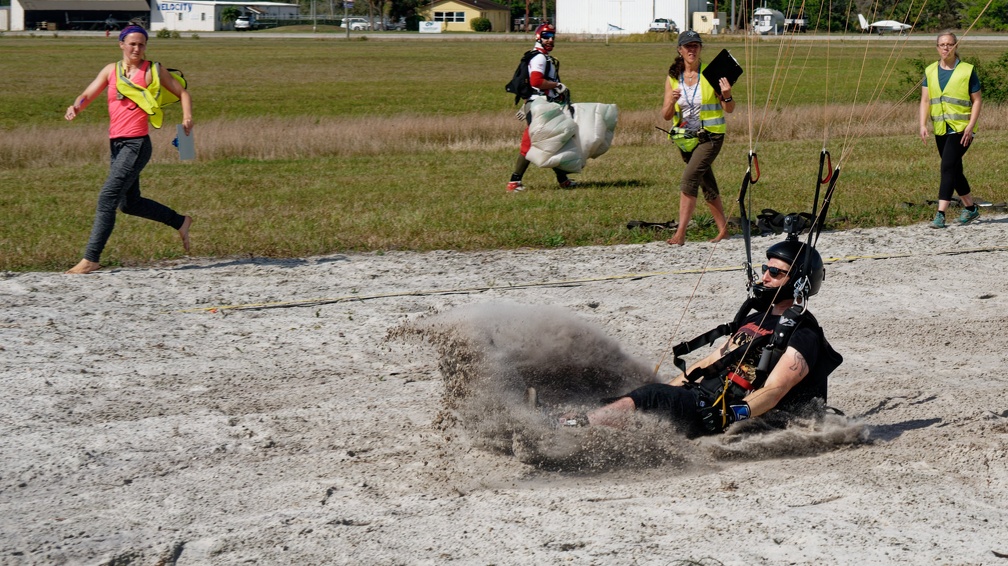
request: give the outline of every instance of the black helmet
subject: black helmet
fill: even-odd
[[[768,288],[761,284],[754,285],[753,289],[757,298],[767,302],[767,307],[770,301],[775,303],[794,298],[794,284],[804,276],[808,275],[808,282],[805,297],[812,296],[819,291],[825,276],[824,264],[820,254],[816,250],[809,248],[806,243],[799,241],[796,234],[789,234],[787,239],[774,245],[767,249],[766,255],[768,259],[776,258],[789,264],[789,279],[787,284],[779,288]],[[809,253],[813,254],[808,265],[808,273],[805,273],[806,261]]]

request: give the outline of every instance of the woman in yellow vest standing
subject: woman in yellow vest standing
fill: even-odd
[[[938,210],[932,224],[934,228],[945,228],[945,212],[951,201],[953,191],[959,194],[964,207],[959,219],[960,224],[967,224],[979,217],[979,211],[971,196],[970,185],[963,172],[963,156],[973,141],[982,104],[980,81],[973,65],[960,61],[957,50],[958,39],[952,32],[943,32],[936,38],[939,60],[926,68],[921,97],[919,117],[921,138],[926,144],[928,135],[927,122],[932,122],[936,142],[941,161],[941,180],[939,190]]]
[[[722,147],[726,130],[725,113],[730,113],[736,108],[731,93],[731,85],[725,77],[720,80],[720,97],[703,75],[700,59],[702,40],[699,34],[691,29],[679,34],[676,59],[670,67],[665,86],[662,114],[665,120],[677,120],[674,126],[695,132],[697,144],[693,147],[680,147],[681,156],[686,164],[681,180],[679,222],[676,232],[667,243],[675,245],[684,245],[686,237],[686,229],[696,205],[698,189],[702,189],[718,230],[717,236],[711,240],[715,242],[728,237],[727,222],[712,165]]]

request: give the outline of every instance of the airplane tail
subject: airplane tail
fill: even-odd
[[[867,21],[863,15],[859,13],[858,16],[859,23],[860,25],[860,29],[863,31],[868,31],[869,27],[869,25]]]

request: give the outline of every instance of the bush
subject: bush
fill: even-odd
[[[156,33],[156,37],[162,39],[170,38],[172,35],[171,30],[165,29],[161,29]]]
[[[982,90],[982,96],[985,103],[989,102],[1002,103],[1008,101],[1008,69],[1005,68],[1008,63],[1008,53],[1004,53],[996,63],[989,63],[977,66],[977,71],[980,78]]]
[[[471,30],[478,32],[487,32],[492,31],[492,25],[489,19],[481,17],[476,17],[471,22]]]
[[[974,57],[963,57],[962,61],[973,64],[981,81],[983,103],[1002,103],[1008,101],[1008,59],[1008,53],[1004,53],[996,62],[982,62]],[[904,84],[911,88],[915,83],[919,85],[925,70],[935,59],[912,58],[908,60],[910,70],[904,72]]]

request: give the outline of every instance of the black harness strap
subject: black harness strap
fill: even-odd
[[[704,377],[718,373],[724,368],[738,361],[738,358],[749,348],[740,348],[728,353],[725,357],[706,368],[699,368],[687,374],[686,362],[681,357],[699,348],[711,345],[719,338],[734,334],[741,326],[744,319],[754,308],[753,306],[755,299],[747,299],[740,308],[731,322],[722,324],[715,328],[688,341],[679,344],[673,347],[674,363],[683,373],[689,382],[693,382]],[[717,366],[716,370],[710,369]]]
[[[724,386],[734,389],[734,393],[740,398],[750,391],[761,388],[785,351],[795,330],[804,320],[806,311],[802,306],[794,305],[782,314],[772,333],[755,337],[747,346],[734,349],[718,360],[703,368],[697,368],[688,373],[685,361],[682,356],[701,347],[708,346],[721,337],[733,334],[741,326],[741,322],[750,311],[750,301],[746,301],[732,322],[723,324],[673,348],[674,360],[675,365],[680,368],[689,383],[703,382],[706,378],[714,376],[730,382]],[[760,359],[755,372],[755,378],[749,388],[734,380],[732,375],[742,357],[755,349],[761,350]],[[738,389],[732,388],[733,383]]]
[[[747,290],[750,297],[753,297],[752,290],[756,280],[756,275],[753,269],[752,263],[751,244],[751,224],[745,204],[746,197],[750,184],[755,184],[759,178],[759,170],[758,161],[756,153],[751,151],[749,155],[749,166],[743,179],[740,189],[737,201],[740,209],[740,222],[746,254],[745,274],[747,279]],[[754,164],[757,172],[755,179],[752,175]]]
[[[749,351],[754,349],[765,348],[765,346],[771,339],[771,334],[756,337],[745,347],[739,347],[729,352],[724,356],[706,367],[696,369],[686,376],[688,381],[693,382],[711,376],[717,376],[727,378],[728,372],[733,370],[738,364],[739,360]]]
[[[672,348],[672,352],[674,356],[674,363],[685,375],[687,371],[686,363],[681,356],[685,355],[699,348],[711,345],[718,339],[736,332],[737,328],[733,323],[724,323],[715,328],[688,341],[679,344]],[[687,374],[687,379],[694,382],[691,378],[692,374]]]
[[[773,332],[771,341],[766,345],[761,353],[761,357],[755,373],[754,388],[759,388],[764,385],[769,374],[780,359],[788,345],[794,332],[804,320],[807,310],[802,306],[794,305],[782,314]]]

